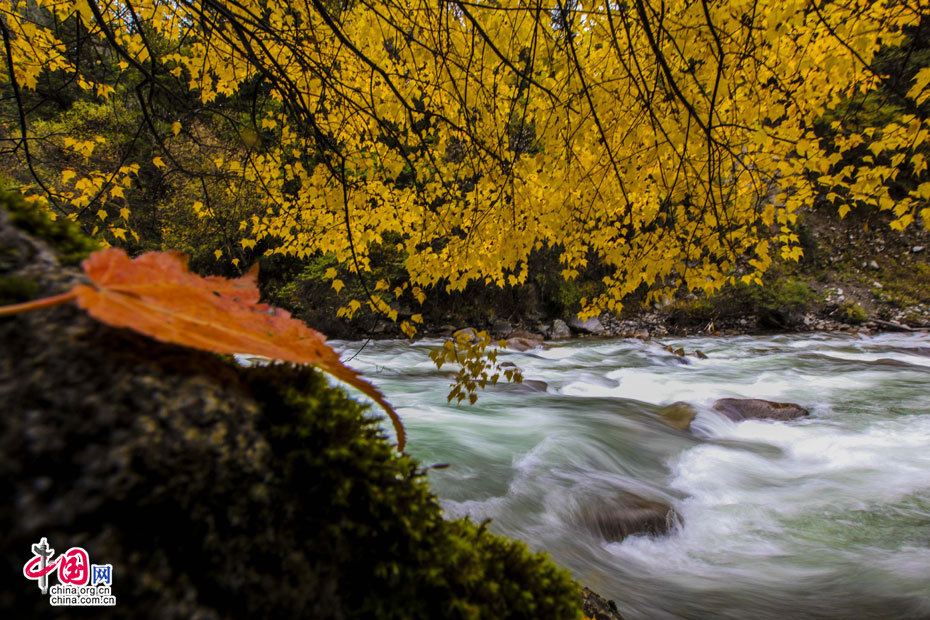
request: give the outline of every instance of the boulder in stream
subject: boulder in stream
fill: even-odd
[[[520,337],[511,337],[506,340],[506,348],[521,352],[543,347],[542,340]]]
[[[569,339],[571,336],[571,330],[565,322],[559,319],[555,319],[548,332],[548,337],[552,340],[560,340]]]
[[[659,412],[662,421],[667,425],[679,430],[685,431],[689,429],[691,423],[697,415],[697,410],[691,405],[687,403],[679,401],[663,407]]]
[[[786,421],[808,416],[810,412],[796,404],[775,402],[759,399],[748,399],[724,398],[716,401],[712,408],[735,422],[751,419],[766,419]]]
[[[582,520],[586,526],[609,542],[618,542],[631,535],[645,534],[654,536],[666,534],[680,518],[670,505],[660,501],[649,499],[624,491],[598,505],[585,509],[582,513]]]

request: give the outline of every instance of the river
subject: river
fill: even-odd
[[[546,382],[527,386],[505,385],[486,389],[476,405],[447,405],[449,377],[435,368],[427,354],[439,341],[369,343],[351,362],[395,404],[409,432],[408,451],[424,464],[449,463],[450,468],[430,471],[431,484],[448,516],[491,520],[490,528],[546,551],[585,584],[616,602],[627,619],[684,618],[930,618],[930,336],[909,334],[856,337],[839,333],[757,337],[669,338],[660,343],[706,353],[707,359],[675,357],[658,343],[633,340],[574,340],[523,353],[505,352],[500,359],[518,365],[528,380]],[[672,504],[682,522],[664,537],[636,536],[608,543],[580,522],[586,507],[624,490]],[[720,397],[760,398],[798,403],[812,412],[810,418],[794,422],[729,421],[709,408]],[[690,403],[699,411],[688,432],[662,423],[661,407],[679,401]],[[351,353],[360,343],[335,342],[334,346]]]

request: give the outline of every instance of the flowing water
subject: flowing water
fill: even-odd
[[[492,520],[490,528],[544,550],[582,582],[616,601],[627,618],[930,618],[930,338],[926,335],[883,335],[871,338],[823,334],[757,337],[667,339],[662,343],[706,353],[708,359],[678,358],[656,343],[633,340],[585,340],[554,344],[546,350],[505,353],[500,360],[514,362],[533,383],[487,388],[476,405],[446,405],[450,377],[434,367],[427,354],[439,341],[372,343],[351,362],[384,391],[404,419],[409,435],[408,450],[424,464],[449,463],[450,468],[430,471],[431,483],[448,515]],[[609,543],[583,522],[586,509],[625,491],[672,504],[682,520],[666,537],[637,536]],[[798,403],[810,410],[810,418],[791,422],[756,421],[730,422],[710,408],[720,397],[749,397]],[[675,430],[661,421],[662,407],[681,400],[699,410],[690,431]],[[337,343],[350,352],[360,343]]]

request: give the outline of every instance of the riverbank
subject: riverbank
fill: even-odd
[[[790,325],[779,327],[770,322],[763,322],[754,314],[743,315],[733,314],[717,318],[709,317],[706,323],[680,320],[680,311],[677,307],[621,318],[606,313],[594,319],[583,321],[570,317],[548,321],[496,321],[490,324],[466,325],[427,325],[422,327],[417,337],[433,338],[450,337],[457,331],[465,329],[487,330],[494,339],[527,338],[538,340],[563,340],[574,337],[635,338],[642,340],[667,337],[714,336],[757,336],[822,332],[834,332],[867,335],[889,332],[913,333],[930,332],[930,312],[917,316],[910,314],[910,324],[898,319],[887,320],[875,315],[852,321],[836,318],[842,309],[841,302],[826,305],[818,311],[799,314],[793,318]],[[349,340],[373,339],[378,340],[404,338],[396,326],[388,321],[380,321],[372,331],[353,331],[345,338]]]

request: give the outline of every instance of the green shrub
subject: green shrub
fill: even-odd
[[[670,321],[682,325],[703,325],[713,321],[738,319],[749,315],[756,315],[761,326],[785,328],[790,327],[798,322],[802,314],[808,310],[818,299],[806,282],[800,279],[780,277],[773,273],[766,281],[764,286],[740,283],[726,286],[715,294],[709,297],[698,296],[685,300],[678,300],[669,307]]]
[[[841,315],[843,320],[848,323],[855,324],[859,324],[868,320],[868,316],[864,309],[859,304],[854,301],[846,301],[841,307]]]

